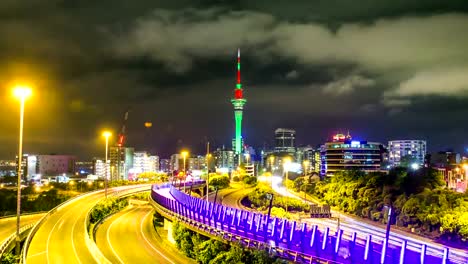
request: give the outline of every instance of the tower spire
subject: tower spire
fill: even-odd
[[[237,78],[236,87],[234,90],[234,98],[230,100],[234,107],[235,119],[236,128],[234,141],[233,142],[233,149],[236,154],[240,154],[242,151],[242,124],[243,106],[245,105],[246,101],[243,96],[243,91],[241,83],[240,62],[240,48],[237,51]]]

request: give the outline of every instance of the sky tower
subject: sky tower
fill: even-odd
[[[243,91],[241,83],[240,66],[240,49],[238,49],[237,60],[237,80],[236,87],[234,91],[234,97],[231,101],[234,107],[235,125],[234,151],[236,155],[242,153],[242,124],[243,108],[247,100],[243,98]]]

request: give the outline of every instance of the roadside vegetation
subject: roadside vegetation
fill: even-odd
[[[96,223],[97,223],[106,217],[119,211],[128,206],[128,197],[122,198],[115,198],[111,197],[100,202],[91,210],[89,221],[89,225],[88,230],[92,230],[92,229]]]
[[[282,196],[275,192],[271,187],[264,185],[258,185],[252,192],[251,191],[243,202],[244,205],[256,210],[263,211],[267,210],[270,202],[267,198],[267,193],[271,193],[274,194],[273,200],[272,215],[280,217],[284,217],[289,218],[289,214],[286,214],[286,207],[289,212],[307,212],[311,206],[298,199],[287,197]]]
[[[190,230],[186,228],[178,222],[173,222],[173,236],[176,242],[177,248],[185,255],[193,259],[198,263],[203,264],[240,264],[244,263],[249,264],[259,264],[282,263],[286,263],[286,262],[276,257],[270,256],[265,250],[255,250],[247,248],[239,244],[231,243],[225,243],[215,239],[210,239]]]
[[[391,219],[393,223],[400,227],[411,229],[418,233],[450,243],[454,245],[467,244],[468,236],[468,194],[455,192],[447,189],[442,175],[436,171],[426,167],[416,171],[400,168],[392,170],[389,174],[381,173],[371,173],[367,174],[355,171],[348,172],[344,171],[322,181],[311,182],[309,178],[302,177],[295,180],[293,188],[297,191],[304,191],[337,208],[342,211],[375,221],[386,223],[387,213],[386,205],[392,205],[394,218]]]

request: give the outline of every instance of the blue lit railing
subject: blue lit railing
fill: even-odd
[[[307,224],[274,217],[268,219],[267,215],[233,208],[214,203],[185,194],[170,184],[153,185],[151,196],[154,202],[169,215],[193,227],[202,232],[221,237],[227,240],[236,240],[249,246],[268,248],[282,257],[299,262],[336,263],[381,263],[382,244],[376,242],[370,234],[365,239],[361,239],[356,232],[347,233],[342,230],[332,233],[329,228],[319,229],[317,225],[308,226]],[[429,254],[425,245],[418,252],[407,249],[407,241],[403,241],[400,246],[389,245],[385,258],[385,263],[445,263],[468,263],[466,260],[455,259],[448,262],[449,250],[435,254],[433,252]],[[203,180],[196,182],[187,182],[185,186],[204,184]]]

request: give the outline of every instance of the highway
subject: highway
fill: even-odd
[[[27,263],[65,263],[69,264],[76,263],[96,263],[97,254],[94,252],[90,252],[85,236],[86,232],[86,224],[85,222],[88,211],[97,203],[104,198],[104,191],[101,190],[96,192],[88,193],[67,203],[66,205],[61,207],[47,219],[44,221],[32,239],[26,258]],[[109,195],[121,191],[130,190],[136,186],[124,186],[109,189]],[[140,188],[150,189],[150,184]]]
[[[250,192],[254,190],[255,189],[251,187],[247,188],[243,188],[243,185],[238,183],[234,183],[236,184],[231,184],[232,188],[221,189],[223,190],[218,191],[217,200],[218,203],[221,202],[221,204],[235,208],[240,209],[248,210],[248,208],[242,207],[241,202],[242,198],[249,194]],[[208,198],[210,202],[214,202],[214,192],[210,193]]]
[[[166,240],[167,232],[160,228],[156,231],[153,227],[152,221],[154,209],[148,203],[137,205],[131,205],[126,209],[112,216],[99,226],[96,235],[96,242],[100,250],[108,260],[114,263],[151,263],[174,264],[197,263],[193,260],[186,257]]]
[[[2,243],[10,236],[16,232],[16,216],[12,217],[1,218],[0,221],[0,244],[4,244]],[[36,222],[46,213],[37,213],[39,214],[35,214],[25,215],[21,216],[20,225],[22,227]]]

